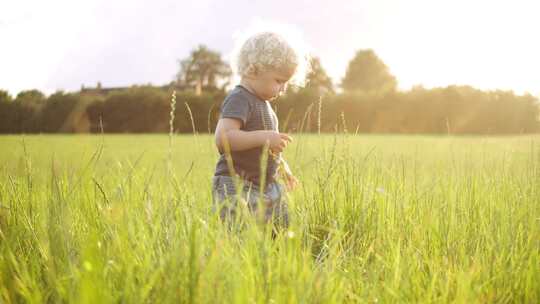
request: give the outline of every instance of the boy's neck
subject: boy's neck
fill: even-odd
[[[261,101],[266,102],[270,102],[270,100],[266,100],[258,95],[255,89],[253,84],[251,84],[250,79],[244,78],[242,78],[240,82],[240,86],[241,86],[255,96]]]
[[[253,87],[250,83],[249,79],[242,77],[240,81],[240,85],[242,86],[252,94],[258,96],[253,88]]]

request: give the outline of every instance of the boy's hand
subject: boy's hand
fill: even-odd
[[[284,133],[280,133],[273,131],[269,131],[267,139],[267,143],[269,144],[269,148],[272,152],[277,153],[281,153],[287,146],[292,140],[292,138],[288,135]]]
[[[281,175],[284,180],[286,187],[287,191],[291,191],[295,189],[298,185],[299,183],[298,179],[294,176],[287,162],[282,158],[281,159],[281,163],[279,168]]]
[[[286,174],[285,177],[285,182],[287,190],[290,191],[294,190],[298,185],[299,183],[298,179],[293,175],[291,174]]]

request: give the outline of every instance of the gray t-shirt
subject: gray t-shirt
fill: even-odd
[[[261,99],[240,85],[237,85],[224,100],[221,109],[220,118],[229,118],[238,119],[242,124],[240,129],[244,131],[267,130],[271,130],[278,131],[278,119],[269,102]],[[260,185],[261,165],[261,159],[263,151],[263,147],[258,147],[248,150],[231,152],[233,166],[236,173],[244,179],[252,182],[257,185]],[[277,174],[277,170],[279,162],[278,156],[268,155],[266,167],[266,184],[274,182]],[[216,167],[215,176],[230,176],[230,174],[225,155],[221,153]]]

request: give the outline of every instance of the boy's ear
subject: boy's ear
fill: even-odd
[[[259,71],[258,70],[256,66],[252,65],[251,64],[247,70],[247,73],[246,74],[250,77],[252,77],[257,76]]]
[[[259,75],[259,68],[258,70],[256,66],[254,66],[251,68],[250,75],[251,73],[251,77],[257,77],[255,76]]]

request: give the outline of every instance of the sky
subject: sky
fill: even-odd
[[[303,1],[283,0],[263,1],[232,0],[228,1],[208,0],[187,1],[159,0],[146,1],[136,0],[1,0],[0,5],[0,88],[15,96],[21,90],[38,89],[49,95],[57,90],[78,91],[82,86],[95,86],[98,81],[105,87],[129,86],[136,84],[148,84],[161,85],[170,82],[178,71],[178,60],[186,58],[196,45],[203,44],[229,58],[238,35],[261,24],[284,25],[300,33],[314,55],[320,57],[323,66],[336,85],[340,83],[349,62],[358,50],[372,48],[398,80],[399,89],[406,90],[418,84],[428,88],[452,85],[468,85],[485,90],[503,89],[540,96],[540,1],[458,0],[449,1],[429,0]]]

